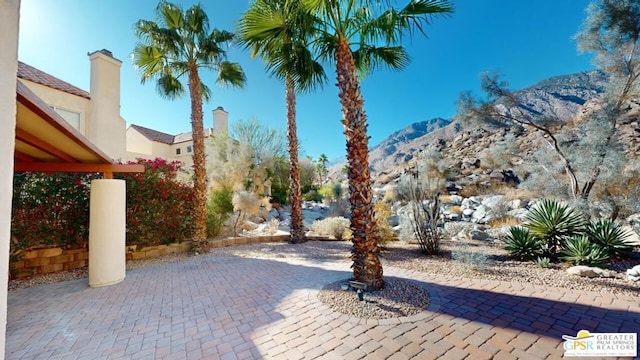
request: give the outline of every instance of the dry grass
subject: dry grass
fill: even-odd
[[[522,224],[522,221],[516,217],[510,216],[504,216],[488,221],[488,225],[493,228],[497,228],[505,226],[518,226]]]
[[[448,208],[449,213],[454,214],[461,215],[463,211],[461,206],[456,205]]]

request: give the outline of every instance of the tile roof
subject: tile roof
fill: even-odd
[[[152,141],[160,142],[161,143],[170,144],[170,145],[174,143],[174,136],[169,134],[164,133],[151,129],[143,127],[138,125],[133,124],[130,126],[136,130],[148,139]]]
[[[77,87],[57,78],[38,69],[19,61],[18,62],[18,71],[17,76],[22,79],[30,81],[55,89],[74,95],[90,99],[90,94],[87,92]]]

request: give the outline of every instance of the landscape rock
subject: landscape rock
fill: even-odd
[[[476,229],[474,229],[470,231],[470,235],[472,240],[485,241],[491,241],[493,240],[490,235],[486,232],[482,230]]]
[[[473,213],[472,217],[472,221],[478,223],[484,223],[485,221],[485,217],[487,216],[488,208],[484,205],[479,205]]]
[[[579,276],[592,278],[597,277],[601,277],[608,278],[615,277],[615,272],[608,270],[601,269],[596,267],[582,266],[573,266],[566,270],[568,274]]]
[[[483,199],[481,203],[483,205],[486,207],[491,208],[495,208],[499,203],[503,201],[504,197],[504,195],[492,195],[494,196],[489,196]]]
[[[637,265],[632,268],[625,271],[628,279],[633,281],[637,281],[640,280],[640,265]]]
[[[400,223],[400,219],[399,215],[393,215],[387,218],[387,223],[390,225],[388,226],[394,227],[398,226]]]

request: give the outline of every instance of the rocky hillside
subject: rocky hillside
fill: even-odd
[[[481,154],[490,152],[493,146],[504,141],[509,129],[497,127],[464,124],[456,120],[438,118],[416,123],[394,133],[370,150],[370,161],[376,185],[381,186],[398,178],[401,174],[411,170],[415,165],[417,156],[429,146],[436,146],[450,159],[454,159],[462,170],[461,175],[467,176],[477,173],[474,181],[490,179],[491,171],[486,174],[477,174],[481,171],[468,171],[472,169],[481,169],[477,161]],[[589,101],[599,96],[604,90],[606,78],[602,72],[592,71],[549,78],[515,93],[520,105],[520,109],[536,115],[542,115],[566,123],[572,120],[589,106]],[[532,143],[540,140],[536,133],[530,132],[517,134],[516,144],[526,153],[533,148]],[[334,178],[340,178],[340,171],[333,171]],[[341,169],[345,164],[336,164],[333,169]],[[480,170],[487,171],[486,166]]]

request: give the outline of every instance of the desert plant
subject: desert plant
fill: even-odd
[[[525,216],[525,221],[524,225],[530,232],[534,236],[544,241],[550,254],[555,254],[563,239],[577,235],[583,230],[584,222],[582,215],[575,212],[571,207],[554,200],[546,199],[537,203],[533,207]]]
[[[393,214],[389,206],[383,202],[379,201],[374,204],[375,215],[376,219],[376,228],[378,235],[379,244],[383,245],[390,241],[394,241],[397,240],[397,237],[387,220]]]
[[[349,238],[350,233],[349,229],[350,225],[350,221],[343,217],[331,217],[321,220],[314,221],[311,226],[311,230],[315,233],[319,235],[332,236],[337,240],[341,240]]]
[[[412,226],[414,235],[419,244],[422,252],[430,255],[434,255],[440,253],[440,243],[443,237],[443,232],[441,227],[442,217],[438,194],[434,195],[430,201],[425,201],[424,195],[418,195],[422,192],[418,189],[413,189],[412,197],[415,199],[410,202],[411,212],[409,219]]]
[[[512,256],[520,260],[532,260],[543,254],[543,245],[542,241],[534,236],[527,228],[516,226],[510,228],[510,229],[505,242],[505,248],[510,254]]]
[[[209,199],[207,209],[207,233],[208,237],[214,237],[220,234],[221,228],[224,222],[234,210],[232,199],[233,195],[233,190],[228,187],[220,187],[222,188],[212,190]]]
[[[611,257],[628,257],[633,250],[634,246],[626,242],[630,234],[609,219],[602,219],[589,222],[586,227],[585,233],[591,242],[599,247]]]
[[[538,257],[535,261],[537,266],[541,268],[548,268],[550,264],[550,258],[546,257]]]
[[[480,252],[467,250],[466,246],[464,250],[456,251],[452,251],[452,259],[462,263],[477,271],[484,271],[493,263],[487,254]]]
[[[583,265],[603,267],[610,259],[606,251],[590,241],[588,237],[584,236],[576,236],[566,240],[563,248],[560,253],[561,254],[560,258],[575,265]]]
[[[488,225],[493,228],[498,228],[504,226],[517,226],[521,224],[521,220],[516,217],[507,215],[507,216],[498,217],[490,220],[488,221]]]

